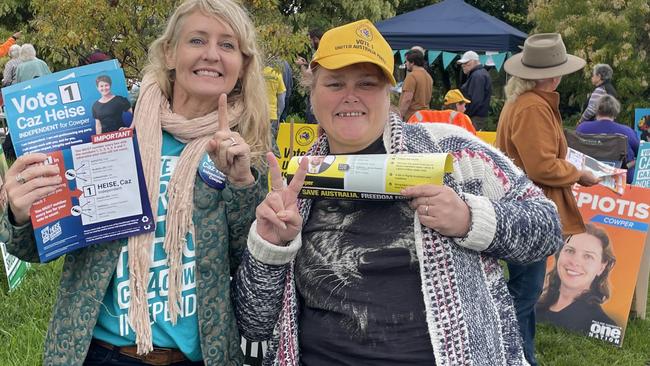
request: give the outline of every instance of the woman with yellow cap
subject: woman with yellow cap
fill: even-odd
[[[308,155],[367,154],[452,153],[455,171],[444,176],[444,186],[426,184],[405,188],[401,193],[410,201],[356,201],[297,198],[307,166],[305,158],[295,178],[285,187],[276,161],[270,156],[272,191],[256,210],[256,220],[249,233],[248,248],[237,274],[236,310],[242,335],[252,340],[272,338],[264,363],[268,365],[526,365],[515,316],[498,259],[524,263],[538,260],[556,251],[563,242],[555,206],[506,157],[462,129],[448,124],[407,125],[390,109],[389,88],[396,83],[393,77],[393,51],[371,22],[364,19],[326,32],[312,61],[311,101],[322,132]]]

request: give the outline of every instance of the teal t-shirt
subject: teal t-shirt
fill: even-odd
[[[192,361],[201,361],[202,357],[198,326],[195,269],[195,249],[193,239],[189,233],[187,237],[187,244],[183,251],[182,261],[183,263],[181,313],[174,327],[169,316],[167,298],[169,268],[163,246],[167,208],[167,187],[181,152],[185,145],[164,132],[162,147],[160,185],[160,193],[158,203],[158,212],[155,235],[152,251],[153,255],[147,294],[150,317],[152,322],[153,342],[154,346],[179,349]],[[125,240],[118,262],[117,267],[105,296],[94,332],[94,338],[119,346],[135,345],[135,334],[128,322],[128,308],[130,300],[128,260],[128,252]]]

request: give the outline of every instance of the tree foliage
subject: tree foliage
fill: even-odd
[[[31,18],[31,13],[29,7],[29,3],[23,0],[2,0],[0,3],[0,43],[3,43],[10,36],[21,29]],[[8,60],[8,58],[2,58],[0,61],[0,72]]]
[[[360,0],[356,1],[340,0],[323,1],[319,0],[248,0],[251,2],[272,3],[277,9],[266,9],[258,4],[251,4],[256,24],[261,35],[263,45],[269,54],[292,61],[299,55],[308,58],[313,50],[309,50],[308,29],[319,29],[323,31],[345,23],[366,18],[372,21],[376,21],[394,16],[396,7],[401,0]]]
[[[0,3],[0,31],[4,37],[5,34],[10,35],[21,29],[19,28],[27,23],[31,19],[32,15],[29,8],[29,2],[24,0],[3,0]]]
[[[527,18],[529,5],[532,0],[466,0],[467,3],[499,19],[524,32],[528,33],[532,29],[532,25]]]
[[[120,61],[128,78],[137,78],[145,62],[148,46],[162,31],[165,21],[177,1],[169,0],[144,1],[138,0],[106,1],[90,0],[31,0],[35,18],[31,23],[32,29],[30,40],[41,48],[41,54],[57,69],[77,66],[80,59],[86,56],[95,49],[99,49],[111,55]]]
[[[280,0],[279,5],[282,13],[290,18],[294,25],[303,26],[310,28],[319,28],[325,30],[349,22],[366,18],[374,22],[380,20],[394,16],[401,0],[359,0],[355,1],[345,0]]]
[[[623,108],[619,121],[628,123],[632,121],[634,108],[649,107],[650,91],[648,85],[650,74],[650,64],[648,60],[648,50],[650,50],[650,6],[647,0],[533,0],[530,9],[529,20],[535,23],[535,32],[560,32],[569,52],[585,59],[588,63],[580,76],[567,78],[560,86],[564,106],[581,110],[587,95],[593,88],[589,80],[594,65],[598,63],[608,63],[614,70],[614,84],[619,94]]]
[[[282,13],[279,2],[275,0],[246,0],[243,5],[250,11],[258,33],[260,46],[266,57],[273,63],[280,59],[285,59],[292,62],[297,55],[305,50],[308,46],[308,40],[306,33],[305,27],[291,21],[291,17]]]

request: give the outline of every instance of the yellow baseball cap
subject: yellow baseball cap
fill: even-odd
[[[459,89],[451,89],[445,95],[443,104],[445,105],[464,102],[465,103],[470,103],[472,102],[464,97],[464,96]]]
[[[318,48],[310,64],[312,68],[317,64],[329,70],[339,69],[353,64],[366,62],[374,64],[380,67],[393,87],[396,83],[393,73],[394,62],[392,49],[373,24],[369,20],[365,19],[327,30],[320,40]]]

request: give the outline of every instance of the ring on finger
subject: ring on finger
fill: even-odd
[[[238,145],[238,144],[234,138],[235,137],[230,136],[232,137],[227,138],[231,141],[232,141],[232,144],[229,146],[234,146]]]
[[[19,172],[19,174],[15,176],[15,180],[20,184],[24,184],[26,181],[26,180]]]
[[[427,205],[425,205],[425,215],[428,216],[429,206]]]

